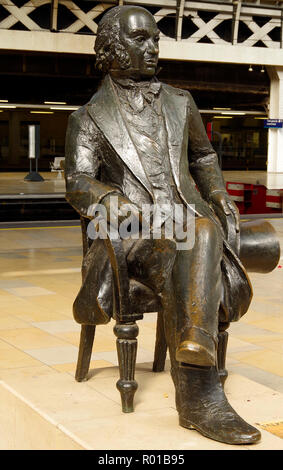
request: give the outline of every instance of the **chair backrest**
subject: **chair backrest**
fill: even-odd
[[[64,165],[65,157],[55,157],[53,162],[51,162],[51,168],[54,170],[64,170]]]

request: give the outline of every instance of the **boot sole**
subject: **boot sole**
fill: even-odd
[[[238,439],[237,441],[229,440],[225,440],[215,435],[211,435],[201,429],[196,425],[185,418],[181,416],[179,416],[179,425],[183,427],[191,430],[195,430],[197,431],[204,436],[210,439],[227,444],[234,445],[246,445],[255,444],[259,442],[260,440],[260,435],[259,438],[242,439],[242,440]]]
[[[201,348],[197,347],[192,343],[187,349],[182,347],[177,349],[176,354],[176,360],[183,363],[190,364],[197,366],[204,367],[211,367],[216,365],[216,358]]]

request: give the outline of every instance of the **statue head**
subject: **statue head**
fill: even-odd
[[[105,14],[99,24],[95,43],[96,61],[96,66],[105,73],[109,73],[114,76],[136,79],[150,78],[155,74],[157,66],[159,49],[158,45],[159,37],[159,32],[154,18],[149,11],[141,7],[133,6],[119,6],[111,9]]]

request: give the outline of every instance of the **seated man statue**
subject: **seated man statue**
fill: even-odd
[[[154,236],[150,226],[150,237],[129,237],[123,241],[129,276],[151,288],[162,304],[166,340],[169,348],[172,376],[176,391],[176,402],[180,425],[186,428],[194,428],[207,437],[230,444],[250,444],[260,441],[260,432],[243,420],[229,404],[219,378],[217,364],[217,341],[220,324],[222,331],[229,327],[229,322],[238,320],[248,309],[252,295],[251,283],[239,258],[239,217],[238,210],[226,191],[216,154],[208,139],[198,110],[189,92],[181,90],[160,82],[156,77],[159,48],[159,31],[152,15],[144,8],[133,6],[117,6],[109,10],[100,21],[95,46],[97,68],[105,74],[102,83],[90,102],[70,115],[66,140],[66,198],[81,215],[90,219],[94,217],[93,208],[102,204],[110,218],[111,198],[115,198],[118,205],[117,215],[119,224],[126,220],[125,207],[131,207],[138,223],[139,231],[143,222],[142,209],[145,204],[165,208],[160,214],[161,237]],[[107,254],[98,239],[93,242],[84,258],[84,273],[82,286],[74,304],[74,317],[80,323],[94,325],[107,323],[113,315],[113,291],[111,267]],[[178,249],[179,237],[166,237],[165,222],[171,217],[174,206],[182,207],[185,214],[190,212],[192,225],[183,224],[183,231],[194,232],[194,243],[187,249]]]

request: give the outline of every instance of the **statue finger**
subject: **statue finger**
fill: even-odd
[[[236,232],[239,232],[240,230],[240,219],[238,211],[236,207],[231,203],[229,202],[227,203],[230,208],[231,211],[234,217],[235,221],[235,226]]]
[[[226,201],[225,200],[221,200],[221,206],[223,210],[223,211],[227,217],[228,216],[231,215],[231,210],[228,205]]]

